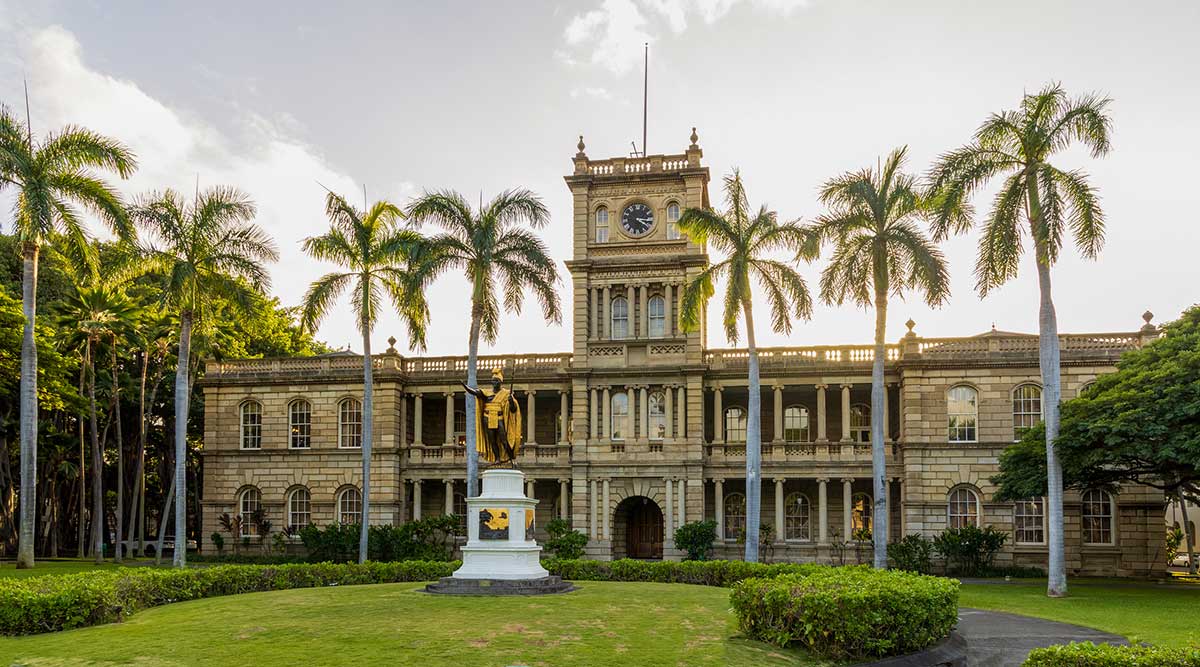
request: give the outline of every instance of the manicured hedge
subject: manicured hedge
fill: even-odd
[[[177,570],[133,567],[112,571],[100,571],[69,575],[53,575],[23,579],[0,579],[0,634],[13,635],[41,633],[118,621],[141,609],[187,600],[251,592],[327,586],[436,580],[449,575],[459,566],[458,562],[405,561],[390,563],[343,564],[230,565]]]
[[[772,578],[787,574],[803,575],[814,571],[831,570],[830,566],[811,564],[768,564],[721,560],[708,561],[658,562],[627,559],[612,561],[546,559],[541,563],[550,573],[571,581],[608,581],[681,583],[725,587],[751,577]]]
[[[803,574],[787,574],[771,579],[751,578],[734,585],[730,600],[742,631],[748,637],[780,646],[799,644],[815,655],[840,660],[893,656],[919,651],[947,637],[957,623],[958,581],[898,571],[882,571],[861,567],[823,568],[817,567]]]
[[[1035,649],[1028,656],[1022,667],[1200,667],[1200,648],[1171,648],[1148,646],[1116,646],[1086,642]]]

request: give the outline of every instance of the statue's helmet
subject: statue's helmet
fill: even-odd
[[[494,368],[492,371],[491,376],[493,380],[503,382],[504,377],[501,368]]]

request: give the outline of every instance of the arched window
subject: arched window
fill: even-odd
[[[978,496],[972,488],[960,487],[951,491],[948,497],[947,515],[949,528],[962,528],[969,525],[979,527],[981,510]]]
[[[865,493],[859,493],[852,494],[852,511],[851,515],[853,532],[857,534],[861,531],[865,531],[869,534],[872,530],[873,506],[871,496]],[[846,539],[854,539],[853,534]]]
[[[650,439],[659,440],[665,438],[666,431],[665,396],[662,392],[656,392],[649,393],[648,400],[648,431]]]
[[[745,496],[740,493],[732,493],[725,496],[723,506],[724,540],[737,540],[746,527],[746,503]]]
[[[1014,440],[1019,440],[1024,431],[1038,424],[1042,418],[1042,388],[1033,384],[1022,384],[1014,389],[1012,394],[1013,414]]]
[[[260,449],[262,438],[262,405],[258,401],[248,400],[241,404],[240,411],[240,417],[241,449]]]
[[[796,405],[785,408],[783,423],[785,442],[810,442],[810,417],[807,407],[800,405]]]
[[[1024,544],[1043,544],[1045,540],[1045,515],[1043,498],[1024,500],[1016,502],[1014,509],[1014,542]]]
[[[338,523],[343,524],[356,524],[361,522],[362,518],[362,500],[360,491],[354,487],[349,487],[341,491],[337,499],[338,519]]]
[[[866,443],[870,442],[871,417],[870,412],[870,407],[865,404],[856,404],[851,406],[850,413],[850,439],[855,442],[862,443]]]
[[[746,441],[747,431],[747,421],[746,412],[740,407],[730,407],[725,410],[725,438],[727,442],[739,443]]]
[[[666,335],[665,320],[665,302],[663,296],[655,295],[648,300],[649,336],[652,337],[660,338]]]
[[[298,399],[289,403],[289,446],[294,449],[305,449],[311,447],[311,404],[306,400]]]
[[[628,301],[623,297],[615,297],[611,303],[611,336],[615,339],[623,339],[628,337],[629,327],[629,322]]]
[[[288,527],[294,530],[298,530],[310,524],[311,522],[311,496],[309,491],[304,488],[297,488],[290,493],[288,500]]]
[[[1077,397],[1081,396],[1085,393],[1095,384],[1094,380],[1087,382],[1080,386],[1076,394]]]
[[[666,219],[667,223],[666,230],[667,240],[676,240],[682,238],[678,228],[678,222],[680,218],[681,212],[679,204],[675,202],[671,202],[667,205],[666,212]]]
[[[261,509],[261,492],[256,487],[248,487],[242,491],[239,500],[239,514],[241,521],[241,537],[248,537],[255,534],[256,520]]]
[[[352,398],[345,398],[339,404],[339,417],[338,440],[340,448],[362,448],[362,405],[359,400]]]
[[[811,539],[810,508],[810,502],[806,495],[799,493],[793,493],[785,497],[785,540],[800,540],[807,541]]]
[[[453,419],[454,433],[454,442],[461,446],[465,445],[466,431],[466,413],[462,410],[455,410]]]
[[[608,241],[609,235],[609,213],[607,207],[601,206],[596,210],[595,217],[595,241],[598,243],[604,243]]]
[[[976,428],[977,420],[977,391],[970,386],[960,385],[947,390],[948,438],[949,442],[977,442]]]
[[[630,407],[628,394],[624,392],[618,392],[612,395],[611,402],[610,439],[616,441],[624,440],[627,436],[629,432],[629,411]]]
[[[1103,490],[1093,489],[1085,492],[1081,497],[1082,511],[1082,524],[1085,544],[1113,544],[1113,505],[1111,495]]]

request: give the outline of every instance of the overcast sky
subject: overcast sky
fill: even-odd
[[[1097,91],[1113,97],[1114,151],[1101,160],[1073,150],[1056,158],[1060,167],[1085,169],[1101,194],[1108,221],[1107,242],[1099,262],[1082,261],[1072,249],[1055,268],[1055,299],[1063,332],[1130,331],[1148,308],[1161,323],[1200,299],[1200,233],[1193,166],[1200,157],[1200,2],[1051,2],[1047,0],[882,2],[823,0],[614,0],[566,2],[413,3],[47,2],[0,1],[0,101],[22,110],[21,77],[28,76],[35,132],[78,123],[126,141],[140,156],[139,173],[119,187],[131,194],[167,187],[191,190],[193,183],[237,185],[259,204],[258,222],[277,238],[283,259],[271,268],[274,293],[287,305],[297,305],[307,285],[330,267],[303,257],[298,242],[325,229],[322,184],[350,196],[404,202],[424,189],[457,188],[472,200],[520,185],[541,194],[554,216],[544,235],[556,260],[570,259],[571,198],[563,180],[581,133],[592,159],[624,155],[641,132],[642,43],[650,42],[649,153],[682,152],[695,125],[714,180],[740,166],[754,204],[765,203],[788,219],[816,217],[818,185],[841,172],[870,165],[893,148],[908,144],[911,170],[922,174],[937,154],[966,142],[987,114],[1015,106],[1023,93],[1058,79],[1073,94]],[[889,340],[900,338],[910,317],[925,336],[973,335],[991,328],[1036,332],[1038,285],[1028,256],[1020,278],[981,301],[975,293],[972,272],[977,235],[947,242],[954,292],[950,305],[932,311],[914,297],[889,309]],[[871,340],[873,317],[861,310],[821,306],[788,337],[760,330],[760,345],[859,343]],[[429,355],[466,353],[467,297],[461,276],[448,276],[433,287]],[[571,323],[545,327],[535,307],[505,318],[495,352],[568,351]],[[333,346],[362,347],[345,304],[318,331]],[[382,350],[389,335],[407,340],[396,316],[381,319],[372,346]],[[814,289],[823,261],[801,268]],[[9,232],[8,204],[1,201],[0,227]],[[569,278],[564,266],[561,294],[567,309]],[[726,345],[715,328],[709,346]]]

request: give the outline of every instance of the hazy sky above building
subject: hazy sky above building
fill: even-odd
[[[271,268],[274,292],[285,305],[297,305],[308,283],[332,267],[305,258],[298,242],[325,229],[322,184],[349,196],[402,202],[425,189],[455,188],[473,199],[521,185],[542,194],[554,218],[544,235],[556,259],[570,260],[571,200],[564,182],[580,133],[592,159],[625,155],[641,134],[642,44],[649,41],[649,153],[681,153],[695,125],[718,196],[720,176],[740,166],[754,204],[765,203],[788,219],[818,216],[817,187],[832,175],[870,165],[897,145],[909,145],[910,169],[922,173],[937,154],[966,142],[987,114],[1016,106],[1022,93],[1057,79],[1073,94],[1098,91],[1113,97],[1114,151],[1101,160],[1073,150],[1057,158],[1062,167],[1086,169],[1102,196],[1108,220],[1107,244],[1098,263],[1065,252],[1054,274],[1060,329],[1073,332],[1136,330],[1147,308],[1163,322],[1200,299],[1200,220],[1195,213],[1194,165],[1200,155],[1200,2],[960,2],[843,2],[835,0],[593,0],[577,2],[441,3],[32,3],[0,0],[0,101],[23,110],[21,77],[28,77],[35,132],[74,122],[120,138],[138,153],[142,168],[120,188],[131,194],[168,187],[190,191],[195,183],[237,185],[256,199],[260,223],[276,237],[283,259]],[[976,233],[945,243],[953,276],[953,300],[933,311],[913,296],[889,309],[889,340],[900,338],[910,317],[922,336],[972,335],[991,328],[1036,332],[1037,288],[1031,257],[1025,257],[1020,278],[981,301],[973,290]],[[858,308],[820,306],[787,337],[760,329],[759,345],[868,342],[873,318]],[[452,274],[433,286],[429,354],[464,354],[467,335],[467,296],[462,278]],[[546,327],[534,306],[505,317],[498,344],[484,352],[568,351],[572,323]],[[318,336],[335,346],[362,347],[345,303],[322,325]],[[382,350],[389,335],[407,340],[397,318],[388,314],[375,331],[373,347]],[[814,291],[824,261],[802,268]],[[9,231],[8,200],[0,203],[0,228]],[[564,267],[561,297],[569,307],[569,276]],[[709,346],[726,345],[714,327]]]

